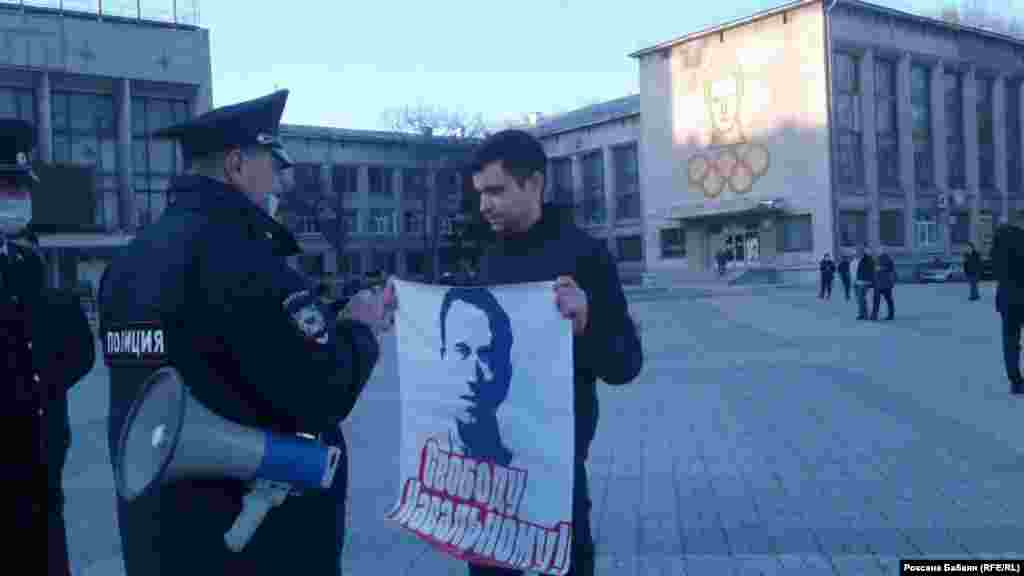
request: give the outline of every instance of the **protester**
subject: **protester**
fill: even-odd
[[[594,545],[590,525],[590,499],[585,464],[596,429],[598,417],[596,382],[598,378],[611,385],[627,384],[638,376],[643,362],[642,349],[636,327],[629,314],[615,263],[603,241],[592,238],[559,213],[555,207],[542,205],[547,158],[541,145],[532,135],[518,130],[507,130],[492,135],[479,146],[473,165],[473,185],[480,194],[480,212],[497,236],[496,241],[485,249],[478,272],[478,280],[485,285],[508,284],[554,280],[554,302],[564,317],[571,320],[574,340],[575,420],[575,480],[573,490],[573,545],[569,575],[594,575]],[[471,564],[469,573],[474,576],[521,574],[518,572]]]
[[[71,575],[63,511],[62,471],[70,444],[67,392],[94,366],[95,340],[78,298],[69,292],[44,287],[45,266],[29,228],[32,217],[32,192],[38,179],[29,161],[35,141],[33,125],[21,120],[1,119],[0,124],[0,353],[5,359],[0,371],[0,380],[9,393],[8,414],[12,415],[14,456],[4,467],[15,505],[11,526],[15,533],[8,544],[31,549],[44,544],[48,554],[46,574],[66,576]],[[32,573],[44,574],[43,568]]]
[[[130,576],[279,575],[299,570],[303,574],[337,576],[344,534],[347,463],[339,423],[349,414],[379,357],[378,335],[387,328],[380,295],[364,291],[353,297],[337,320],[317,299],[314,286],[288,265],[286,259],[300,252],[294,236],[274,218],[283,181],[279,172],[292,164],[276,136],[288,93],[283,90],[252,101],[216,109],[186,123],[157,132],[156,137],[177,139],[192,172],[176,181],[168,207],[158,221],[142,230],[111,264],[100,288],[101,321],[107,343],[132,330],[161,336],[162,347],[141,358],[109,345],[105,355],[111,376],[109,438],[112,463],[117,461],[119,433],[142,382],[160,365],[174,365],[197,401],[227,420],[281,434],[307,434],[343,451],[332,488],[327,492],[312,491],[288,498],[270,513],[241,553],[228,550],[223,536],[238,515],[247,484],[233,479],[183,479],[128,503],[119,500],[118,515],[126,573]]]

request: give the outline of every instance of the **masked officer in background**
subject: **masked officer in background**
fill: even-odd
[[[994,236],[991,250],[994,276],[998,283],[996,295],[996,307],[1002,318],[1002,338],[1005,368],[1010,384],[1011,394],[1024,395],[1024,381],[1020,369],[1020,348],[1021,328],[1024,323],[1024,230],[1014,225],[1003,224],[997,230]]]
[[[291,164],[276,135],[288,92],[283,90],[258,99],[213,110],[186,123],[159,131],[156,136],[178,139],[192,170],[177,180],[169,193],[168,207],[158,221],[144,229],[109,267],[101,287],[101,320],[105,338],[112,339],[131,330],[164,344],[126,354],[105,352],[111,375],[109,442],[116,462],[117,441],[126,415],[144,380],[160,365],[174,365],[197,400],[218,415],[241,424],[283,434],[310,434],[345,450],[338,423],[348,416],[379,357],[378,334],[386,328],[380,296],[365,292],[354,297],[338,318],[324,310],[312,284],[287,265],[286,258],[300,252],[294,236],[274,219],[282,169]],[[343,457],[332,490],[291,496],[271,511],[242,552],[230,552],[223,540],[241,509],[245,483],[230,479],[183,479],[118,507],[124,561],[128,576],[262,574],[338,575],[343,534],[347,463]]]
[[[29,163],[34,141],[33,126],[21,120],[3,119],[0,123],[0,355],[5,359],[0,365],[0,382],[10,395],[4,404],[9,422],[16,423],[11,435],[16,455],[5,464],[6,478],[15,480],[10,486],[15,492],[16,512],[11,527],[15,534],[11,549],[17,550],[23,534],[29,538],[23,543],[34,548],[39,545],[46,530],[49,575],[70,575],[63,514],[62,470],[70,443],[67,391],[93,367],[95,352],[95,340],[79,301],[73,294],[44,288],[45,267],[31,242],[27,227],[32,217],[31,189],[38,180]],[[33,573],[44,573],[37,565]]]

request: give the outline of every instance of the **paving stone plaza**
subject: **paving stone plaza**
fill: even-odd
[[[1001,362],[998,316],[993,307],[993,286],[983,286],[981,302],[968,302],[965,284],[896,286],[896,320],[889,322],[859,322],[854,303],[844,301],[840,292],[821,302],[810,288],[756,288],[726,291],[678,289],[668,296],[637,298],[629,305],[642,330],[647,362],[640,378],[628,387],[612,388],[599,383],[602,417],[589,461],[598,575],[812,574],[859,575],[898,574],[897,558],[1024,557],[1024,397],[1010,397]],[[345,575],[465,574],[465,566],[437,555],[383,519],[396,498],[398,477],[399,395],[393,338],[389,338],[371,382],[345,427],[350,449],[349,531],[345,549]],[[123,575],[114,508],[114,493],[106,445],[107,373],[100,365],[71,392],[72,446],[65,471],[69,544],[75,576]]]

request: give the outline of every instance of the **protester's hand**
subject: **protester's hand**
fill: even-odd
[[[563,317],[573,321],[573,334],[578,335],[583,333],[587,326],[589,315],[588,301],[586,293],[580,289],[572,277],[566,276],[559,276],[554,286],[556,305]]]
[[[362,323],[370,327],[374,334],[378,336],[391,328],[392,318],[384,305],[384,296],[382,292],[367,289],[359,292],[350,298],[349,302],[339,315],[339,319],[347,319]]]

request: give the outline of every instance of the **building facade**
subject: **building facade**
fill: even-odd
[[[573,206],[577,224],[593,236],[607,240],[609,249],[617,260],[621,276],[637,277],[644,268],[644,205],[640,175],[640,97],[635,95],[582,108],[538,123],[528,128],[541,142],[548,157],[545,193],[545,201]]]
[[[165,14],[153,9],[153,2],[132,3],[132,13],[112,14],[30,6],[20,2],[0,2],[0,32],[5,36],[0,55],[0,116],[20,117],[34,123],[38,132],[35,156],[44,180],[34,194],[35,220],[40,224],[39,237],[49,268],[49,282],[59,286],[86,285],[94,290],[104,265],[116,249],[130,241],[135,231],[158,218],[166,203],[166,191],[171,177],[184,170],[177,144],[148,136],[155,130],[207,111],[212,104],[209,32],[195,25],[194,12]],[[51,218],[45,207],[74,205],[85,201],[83,213]],[[80,173],[84,178],[65,176]]]
[[[712,268],[717,254],[725,252],[733,268],[767,267],[809,277],[823,253],[849,252],[864,244],[891,253],[897,261],[908,265],[935,255],[954,256],[972,242],[984,249],[994,223],[1017,216],[1024,166],[1021,156],[1024,61],[1024,42],[984,31],[963,28],[853,0],[826,3],[812,0],[795,2],[739,21],[685,36],[632,54],[638,60],[641,95],[641,155],[645,160],[641,180],[647,217],[645,262],[649,271],[704,271]],[[683,248],[666,248],[665,237],[683,238]]]
[[[410,278],[424,278],[431,270],[452,271],[458,259],[448,238],[458,214],[472,210],[472,195],[464,192],[471,182],[464,169],[475,141],[384,131],[353,130],[289,125],[282,125],[281,132],[283,141],[294,161],[294,184],[299,198],[316,199],[299,204],[287,202],[282,208],[283,220],[296,234],[304,253],[297,265],[310,276],[337,280],[378,271]],[[319,226],[339,227],[344,235],[343,247],[333,246]]]

